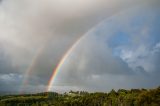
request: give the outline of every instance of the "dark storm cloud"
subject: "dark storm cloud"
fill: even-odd
[[[12,92],[13,93],[17,93],[18,90],[19,92],[20,85],[22,82],[22,75],[18,74],[14,74],[10,73],[11,74],[0,74],[0,83],[1,87],[0,92],[3,93]]]

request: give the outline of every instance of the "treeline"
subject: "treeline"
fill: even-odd
[[[82,91],[75,91],[77,92],[71,91],[67,93],[61,94],[60,94],[53,92],[49,92],[34,94],[17,95],[13,95],[1,96],[0,99],[0,106],[160,106],[160,87],[159,87],[155,89],[146,90],[148,89],[130,89],[132,90],[119,89],[118,91],[112,90],[108,93],[97,92],[95,93],[90,93]]]

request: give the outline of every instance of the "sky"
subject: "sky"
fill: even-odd
[[[137,0],[133,1],[123,0],[111,0],[113,1],[105,0],[94,0],[96,1],[88,0],[44,0],[1,0],[0,3],[0,92],[17,92],[21,91],[26,92],[36,92],[45,91],[49,81],[52,75],[53,71],[66,53],[67,55],[66,59],[60,67],[50,90],[60,92],[72,90],[102,91],[108,91],[112,89],[118,89],[123,88],[127,89],[134,88],[152,88],[160,85],[159,73],[160,74],[159,68],[160,58],[160,33],[159,26],[160,28],[159,13],[160,9],[159,4],[160,4],[159,0]],[[67,54],[67,51],[74,45],[76,46]]]

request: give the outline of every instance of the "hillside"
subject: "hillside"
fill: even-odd
[[[159,87],[155,89],[148,89],[150,90],[144,89],[130,89],[132,90],[119,89],[118,91],[112,90],[108,93],[104,93],[100,92],[90,93],[82,91],[76,91],[78,92],[71,91],[67,93],[61,94],[60,94],[53,92],[49,92],[33,94],[16,95],[12,95],[0,96],[0,106],[160,106],[160,87]]]

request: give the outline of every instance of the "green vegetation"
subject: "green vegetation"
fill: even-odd
[[[78,92],[71,91],[68,93],[60,94],[52,92],[48,92],[35,94],[13,95],[0,96],[0,106],[160,106],[160,87],[159,87],[155,89],[146,90],[148,89],[130,89],[132,90],[119,89],[118,91],[112,90],[108,93],[104,93],[98,92],[94,93],[90,93],[82,91],[76,91]]]

